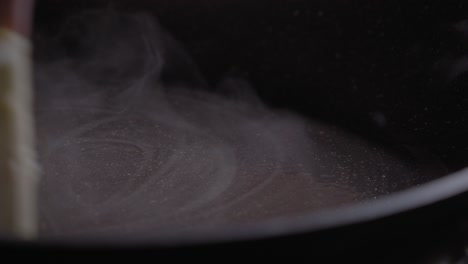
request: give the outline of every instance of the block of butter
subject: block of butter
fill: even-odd
[[[38,172],[34,142],[33,103],[31,77],[31,49],[29,41],[24,37],[7,29],[0,28],[0,237],[29,239],[35,237],[37,228],[37,194]]]

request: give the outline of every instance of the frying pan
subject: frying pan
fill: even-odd
[[[464,1],[370,1],[366,0],[350,1],[188,1],[111,1],[114,8],[128,10],[145,10],[158,16],[161,23],[181,41],[199,64],[208,80],[214,82],[230,71],[247,76],[263,100],[274,106],[286,107],[313,118],[335,124],[370,140],[395,146],[416,146],[429,152],[443,163],[448,172],[436,179],[415,181],[415,187],[401,189],[378,199],[295,217],[288,217],[230,229],[219,229],[145,241],[45,241],[28,243],[11,241],[2,242],[2,253],[23,256],[27,253],[45,257],[74,257],[84,260],[99,256],[114,259],[143,257],[173,258],[177,256],[204,259],[211,257],[237,258],[251,254],[272,260],[279,255],[297,256],[332,261],[349,259],[374,262],[407,262],[433,260],[458,260],[464,256],[467,234],[468,172],[464,170],[468,161],[467,121],[465,117],[467,109],[466,73],[462,67],[466,53],[468,3]],[[83,8],[109,5],[108,1],[74,1],[42,0],[37,5],[35,23],[36,29],[53,31],[66,17]],[[376,125],[374,113],[384,114],[387,121],[385,126]],[[399,182],[409,176],[401,175]]]

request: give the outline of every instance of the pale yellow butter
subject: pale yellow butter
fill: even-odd
[[[34,144],[33,104],[31,78],[31,48],[28,40],[20,35],[5,29],[0,29],[0,236],[17,237],[26,239],[35,237],[37,226],[37,215],[36,211],[38,174]]]

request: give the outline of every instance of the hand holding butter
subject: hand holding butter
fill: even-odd
[[[28,39],[33,7],[33,0],[0,0],[0,236],[25,239],[34,238],[36,234],[37,217],[36,213],[38,169],[34,145],[34,128],[32,107],[33,103],[31,81],[31,46]]]

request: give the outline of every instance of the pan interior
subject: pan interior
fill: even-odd
[[[374,199],[418,185],[463,167],[462,151],[455,140],[463,125],[458,116],[450,115],[454,90],[435,91],[433,87],[456,85],[462,81],[463,70],[453,76],[455,60],[441,51],[434,55],[428,51],[435,43],[422,42],[422,32],[403,42],[403,33],[385,23],[393,10],[381,12],[382,26],[374,34],[368,24],[355,22],[347,28],[345,22],[358,14],[328,17],[331,6],[312,6],[301,1],[292,1],[291,6],[273,16],[266,11],[280,8],[273,2],[261,17],[254,15],[258,8],[240,4],[230,12],[201,7],[180,22],[158,10],[169,10],[182,18],[185,12],[162,1],[159,7],[121,12],[124,2],[111,8],[64,10],[61,15],[47,16],[54,8],[52,4],[39,6],[35,42],[37,98],[36,107],[40,157],[44,172],[41,190],[41,235],[45,238],[105,238],[117,236],[154,237],[206,228],[230,227],[257,223],[277,218],[294,217]],[[426,60],[421,68],[400,69],[407,56],[397,56],[403,51]],[[433,82],[421,87],[425,74],[433,76]],[[359,41],[353,39],[345,29],[360,37]]]

